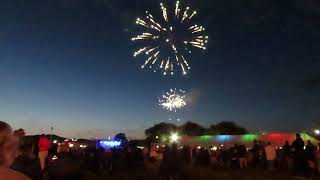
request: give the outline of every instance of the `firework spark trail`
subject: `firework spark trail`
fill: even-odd
[[[185,91],[182,90],[170,89],[170,91],[169,91],[164,94],[163,94],[161,98],[159,98],[159,105],[166,109],[170,111],[175,111],[184,107],[187,105]]]
[[[178,12],[180,11],[179,8],[179,1],[177,1],[176,4],[175,12],[175,16],[178,17]]]
[[[208,42],[208,36],[206,35],[205,28],[197,24],[192,24],[191,20],[197,13],[197,11],[191,11],[191,8],[182,6],[180,2],[176,1],[175,7],[167,8],[164,3],[160,3],[162,18],[156,18],[147,11],[146,12],[146,18],[137,18],[136,24],[145,30],[131,39],[136,42],[144,45],[141,48],[134,52],[133,56],[146,55],[146,59],[144,63],[141,67],[143,68],[149,64],[151,69],[153,66],[155,72],[158,70],[162,71],[164,75],[169,73],[173,75],[176,68],[180,68],[184,76],[190,68],[188,61],[191,57],[185,58],[192,53],[192,48],[197,48],[205,50]],[[171,10],[175,12],[170,14],[169,10]],[[173,15],[173,17],[169,17],[169,15]]]

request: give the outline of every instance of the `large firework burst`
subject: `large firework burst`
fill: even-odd
[[[170,111],[176,111],[176,110],[186,106],[187,105],[185,91],[182,90],[170,89],[171,90],[162,95],[162,98],[159,98],[159,105],[166,109]]]
[[[147,11],[146,12],[146,18],[137,18],[136,24],[142,27],[142,33],[132,38],[132,41],[138,41],[141,48],[134,52],[134,57],[135,57],[141,54],[146,54],[146,59],[144,63],[141,67],[143,68],[148,67],[156,72],[158,70],[162,71],[164,75],[169,73],[173,76],[175,68],[179,67],[184,75],[187,74],[187,71],[190,67],[187,58],[193,48],[199,48],[205,50],[208,40],[208,36],[206,35],[205,28],[197,24],[192,24],[192,18],[198,13],[195,11],[191,11],[189,7],[182,7],[179,1],[176,1],[175,8],[172,8],[172,11],[168,11],[164,4],[160,3],[163,18],[156,18]]]

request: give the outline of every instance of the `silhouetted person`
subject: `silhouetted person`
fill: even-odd
[[[172,144],[171,150],[169,151],[168,168],[169,177],[171,177],[173,179],[177,179],[180,173],[181,158],[178,149],[177,144]]]
[[[210,154],[208,150],[209,149],[201,148],[199,152],[200,157],[200,161],[201,165],[209,165],[210,161]]]
[[[231,151],[232,156],[231,163],[231,167],[234,168],[238,167],[239,151],[239,146],[237,144],[233,144],[235,145],[230,149]]]
[[[240,145],[238,149],[240,150],[238,150],[239,160],[240,168],[244,168],[247,167],[247,153],[246,146],[244,145]]]
[[[164,179],[168,178],[169,174],[168,170],[169,166],[168,168],[170,161],[169,163],[170,154],[169,150],[170,152],[170,150],[168,146],[165,146],[164,150],[163,155],[162,161],[160,165],[160,177]]]
[[[294,167],[296,172],[300,172],[304,170],[306,165],[304,157],[304,142],[300,136],[300,134],[296,134],[296,139],[292,144],[293,155],[294,161]]]
[[[24,143],[20,148],[20,152],[19,156],[15,159],[11,167],[11,168],[24,174],[33,180],[41,180],[41,168],[39,159],[33,154],[32,149],[32,143]]]
[[[318,143],[318,145],[315,155],[316,155],[317,165],[317,172],[320,173],[320,143]]]
[[[252,150],[253,156],[252,162],[254,166],[258,165],[260,160],[260,159],[259,155],[260,156],[259,152],[260,150],[260,146],[256,140],[254,140],[253,146]]]
[[[219,161],[219,165],[222,167],[229,167],[230,164],[229,164],[231,157],[231,155],[230,150],[223,150],[219,153],[218,157]]]
[[[163,179],[170,179],[174,180],[177,179],[180,173],[180,167],[181,161],[179,152],[176,144],[172,144],[171,150],[170,148],[166,146],[163,155],[163,159],[160,168],[160,174]]]
[[[291,146],[290,146],[288,141],[285,141],[285,145],[283,147],[283,165],[285,168],[289,168],[290,164],[289,166],[290,163],[291,157]]]
[[[307,161],[310,168],[315,169],[316,169],[316,159],[315,155],[317,148],[316,146],[312,144],[310,140],[308,140],[307,143],[305,152],[305,156]]]
[[[49,168],[48,171],[49,179],[52,180],[81,180],[83,177],[83,169],[81,169],[81,165],[79,162],[79,160],[75,159],[70,156],[64,156],[62,157],[57,159],[54,165]]]
[[[183,159],[185,163],[189,164],[191,160],[191,151],[189,146],[184,146],[186,147],[183,147],[182,151],[183,155]]]
[[[291,146],[290,146],[288,141],[285,141],[285,145],[283,147],[283,151],[285,155],[290,156],[291,152]]]

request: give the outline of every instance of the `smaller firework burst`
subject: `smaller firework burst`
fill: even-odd
[[[159,98],[159,105],[166,109],[170,111],[175,111],[175,113],[177,109],[180,109],[186,106],[187,105],[185,91],[182,90],[170,89],[170,91],[169,91],[164,94],[163,94],[161,98]]]

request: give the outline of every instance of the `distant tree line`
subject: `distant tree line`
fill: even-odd
[[[180,126],[176,126],[175,124],[162,122],[163,123],[156,124],[153,126],[145,130],[145,134],[148,140],[153,142],[158,141],[166,141],[161,138],[165,138],[169,136],[172,132],[176,132],[180,135],[196,136],[209,135],[236,135],[247,134],[248,132],[246,128],[240,126],[234,122],[230,121],[224,121],[217,124],[210,125],[208,128],[206,128],[196,123],[192,122],[187,122],[184,124]]]

